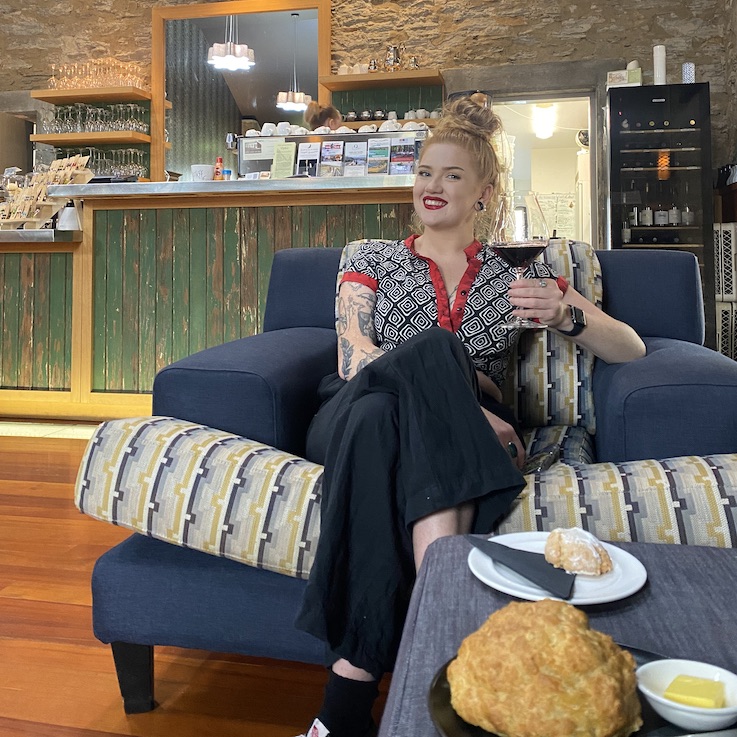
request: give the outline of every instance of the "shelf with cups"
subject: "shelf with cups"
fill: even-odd
[[[365,125],[376,125],[378,130],[379,126],[386,121],[385,119],[379,120],[373,120],[346,121],[341,124],[347,127],[356,130]],[[402,126],[407,123],[425,124],[430,128],[434,127],[437,123],[437,119],[426,118],[422,119],[404,119],[395,121]]]
[[[327,75],[319,77],[318,82],[332,92],[336,92],[381,87],[385,88],[392,87],[437,86],[442,86],[444,82],[440,69],[419,69],[390,72],[378,72],[364,74]]]

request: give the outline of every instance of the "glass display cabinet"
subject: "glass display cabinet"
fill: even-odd
[[[715,346],[715,302],[710,108],[708,83],[611,88],[608,93],[609,193],[609,244],[611,248],[638,248],[688,250],[696,255],[701,268],[707,324],[707,345]]]

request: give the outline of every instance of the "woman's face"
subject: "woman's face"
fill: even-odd
[[[491,185],[484,185],[481,180],[471,154],[459,145],[451,143],[436,143],[428,145],[424,148],[417,171],[413,192],[414,207],[420,219],[426,228],[435,229],[450,229],[473,223],[477,211],[475,206],[480,199],[487,202],[492,190]]]

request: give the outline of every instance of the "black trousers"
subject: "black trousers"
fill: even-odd
[[[469,502],[476,503],[474,532],[488,532],[524,486],[524,480],[480,410],[477,377],[465,347],[452,332],[435,327],[409,340],[362,369],[347,383],[335,374],[325,378],[319,387],[323,404],[311,424],[307,440],[307,458],[325,466],[319,545],[296,626],[325,641],[333,654],[379,677],[393,667],[415,575],[411,533],[412,524],[428,514]]]

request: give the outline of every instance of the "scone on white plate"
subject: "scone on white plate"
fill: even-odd
[[[571,573],[599,576],[612,570],[612,562],[608,553],[600,541],[594,535],[587,531],[579,528],[558,528],[551,531],[546,541],[544,554],[546,560],[558,568],[562,568]]]

